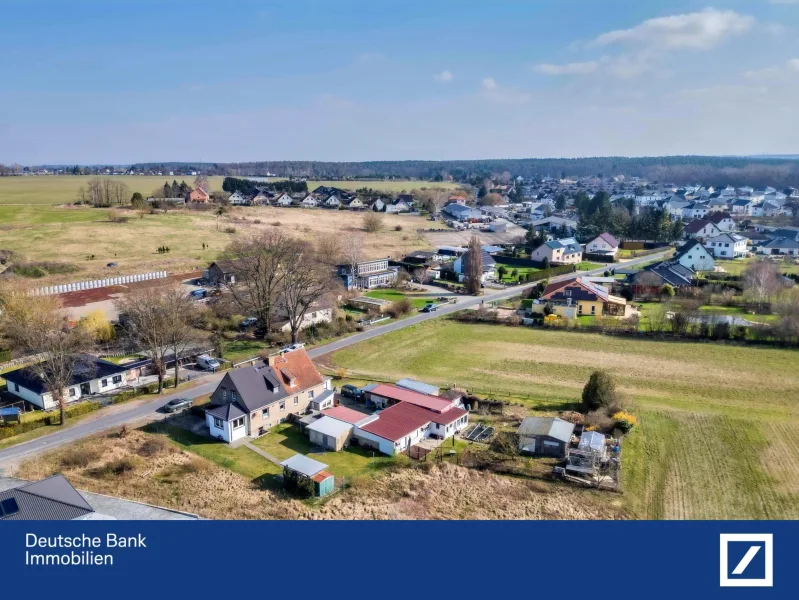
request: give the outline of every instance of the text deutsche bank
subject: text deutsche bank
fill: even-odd
[[[83,535],[73,536],[39,536],[29,533],[25,537],[26,555],[25,564],[31,566],[109,566],[114,564],[114,556],[109,553],[103,553],[102,550],[121,549],[146,548],[146,537],[140,534],[133,536],[119,536],[113,533],[107,533],[104,537]],[[47,552],[38,553],[29,549],[41,549]]]

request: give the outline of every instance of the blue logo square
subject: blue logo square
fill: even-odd
[[[728,544],[728,559],[727,566],[729,579],[760,579],[764,578],[766,573],[765,546],[764,542],[746,541],[730,541]],[[740,573],[735,572],[739,566],[744,567],[741,563],[743,561],[749,561]],[[752,547],[758,547],[757,551],[749,560],[748,556],[753,552]]]

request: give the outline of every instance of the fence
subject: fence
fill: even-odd
[[[114,277],[97,280],[84,281],[60,285],[43,287],[31,290],[30,295],[39,296],[44,296],[79,291],[94,289],[139,282],[166,278],[168,276],[167,271],[159,271],[140,274]]]

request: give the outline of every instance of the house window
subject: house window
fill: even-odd
[[[227,389],[223,388],[222,391],[222,400],[225,401],[227,400]]]
[[[233,428],[236,429],[244,426],[245,421],[244,417],[240,417],[240,418],[233,420],[232,425],[233,423]]]
[[[596,306],[594,305],[592,305],[591,308],[591,314],[594,315],[595,313]]]
[[[296,395],[293,399],[293,403],[294,405],[298,405],[299,401],[299,397],[297,396]]]
[[[580,304],[578,306],[578,314],[582,314],[583,310],[583,306],[584,305]]]
[[[221,429],[222,429],[223,425],[222,426],[222,421],[220,418],[214,417],[213,420],[214,427]]]
[[[74,397],[76,394],[76,389],[74,388],[70,388],[69,391],[69,395],[70,397]]]
[[[232,391],[231,394],[231,399],[234,403],[237,399],[237,395],[236,391]]]
[[[572,290],[568,289],[566,290],[565,291],[565,296],[570,297],[572,296],[571,291]]]
[[[122,382],[122,376],[120,375],[117,375],[113,376],[112,380],[114,384],[118,384]]]
[[[14,391],[17,392],[19,391],[19,385],[16,383],[14,383]]]
[[[314,391],[309,389],[308,394],[309,399],[313,399],[314,397]]]
[[[285,409],[285,401],[281,401],[279,407],[281,411],[284,411]]]
[[[105,379],[102,379],[101,382],[101,387],[106,387],[108,385],[107,381],[109,380]]]
[[[268,418],[269,416],[269,408],[267,407],[262,410],[262,418]]]

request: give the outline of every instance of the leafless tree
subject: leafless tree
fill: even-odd
[[[172,297],[167,291],[167,286],[155,286],[136,289],[125,295],[117,301],[117,307],[120,313],[125,315],[125,328],[132,341],[134,341],[151,360],[154,369],[158,377],[158,394],[162,393],[164,385],[164,379],[166,371],[166,362],[172,340],[170,333],[173,326],[174,310],[170,303]]]
[[[779,287],[779,274],[775,265],[766,259],[761,259],[750,264],[746,269],[744,273],[744,280],[746,288],[755,298],[758,305],[758,309],[761,309],[764,302],[769,300]]]
[[[208,183],[207,176],[201,173],[197,175],[193,183],[195,189],[201,187],[207,191],[208,191]]]
[[[385,222],[383,214],[371,211],[364,214],[363,219],[363,228],[366,232],[373,233],[379,232],[384,228]]]
[[[200,340],[195,327],[198,323],[199,315],[195,303],[179,285],[166,286],[162,292],[163,304],[168,313],[168,324],[166,333],[167,343],[172,352],[175,359],[174,370],[175,388],[179,383],[179,355]]]
[[[298,245],[295,240],[286,236],[278,229],[269,229],[252,238],[241,238],[234,241],[228,248],[226,253],[236,259],[235,283],[227,286],[235,303],[247,314],[255,316],[264,327],[268,336],[271,330],[275,304],[286,273],[286,265],[295,260],[298,253]]]
[[[466,291],[470,294],[475,295],[480,293],[483,273],[482,256],[482,248],[479,237],[473,235],[469,242],[467,254],[464,258],[466,263],[464,268]]]
[[[281,304],[285,311],[290,329],[292,343],[296,343],[299,333],[303,326],[308,310],[324,297],[330,294],[338,285],[328,267],[320,261],[309,243],[298,242],[297,247],[298,252],[293,260],[285,265],[285,273],[281,285]]]
[[[0,317],[0,326],[5,337],[12,343],[14,347],[27,353],[40,355],[41,359],[30,367],[42,383],[44,388],[58,405],[60,410],[61,426],[66,423],[65,407],[68,400],[67,391],[75,372],[80,368],[89,368],[85,353],[92,349],[92,340],[83,327],[70,327],[66,317],[60,310],[60,305],[56,298],[48,296],[30,296],[18,290],[8,290],[3,293],[2,302],[3,308]]]
[[[330,235],[322,236],[316,241],[316,254],[319,261],[331,267],[335,267],[343,262],[343,253],[341,241],[338,237]]]
[[[359,235],[354,235],[347,238],[344,243],[343,252],[343,256],[346,263],[350,270],[350,273],[353,279],[354,286],[357,287],[357,277],[358,265],[363,259],[363,237]]]

